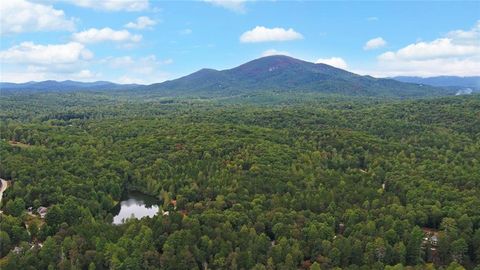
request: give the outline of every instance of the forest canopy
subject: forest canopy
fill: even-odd
[[[312,95],[259,95],[225,99],[143,98],[97,92],[77,92],[64,93],[33,93],[4,95],[0,101],[0,178],[12,181],[3,195],[0,222],[0,269],[353,269],[480,269],[480,114],[480,95],[409,100],[393,100]],[[137,191],[154,197],[168,214],[129,220],[120,225],[112,225],[112,210],[127,191]],[[43,218],[28,211],[41,208],[49,209]]]

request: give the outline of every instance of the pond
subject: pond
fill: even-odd
[[[113,220],[113,224],[123,224],[125,219],[132,218],[140,219],[146,216],[153,217],[158,213],[159,209],[159,202],[156,198],[137,192],[128,192],[124,197],[121,202],[117,205],[113,211],[114,216]]]

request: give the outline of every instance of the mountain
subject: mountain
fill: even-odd
[[[149,85],[139,85],[131,84],[125,85],[102,81],[93,82],[55,81],[30,82],[21,84],[5,83],[0,83],[0,90],[5,91],[63,91],[86,90],[120,90],[127,94],[151,94],[164,96],[226,97],[240,95],[247,95],[264,92],[313,93],[319,93],[352,96],[387,97],[398,97],[402,98],[447,95],[454,95],[459,89],[442,88],[430,86],[424,83],[409,83],[391,79],[384,79],[358,75],[329,65],[312,63],[286,56],[277,55],[256,59],[234,68],[225,70],[203,69],[186,76],[177,79]]]
[[[464,92],[469,90],[471,91],[480,91],[480,76],[461,77],[459,76],[444,76],[428,77],[424,78],[420,77],[398,76],[400,77],[394,77],[392,78],[398,81],[412,83],[429,85],[439,87],[447,87],[452,89],[456,89]]]
[[[130,89],[140,86],[135,84],[117,84],[106,81],[86,82],[70,81],[72,80],[60,81],[48,80],[46,81],[35,82],[19,83],[8,83],[4,82],[0,83],[0,89],[3,91],[13,91],[17,90],[28,91],[63,91],[86,90],[115,90]]]
[[[158,93],[163,95],[180,96],[190,95],[197,96],[224,96],[253,93],[265,91],[308,92],[314,92],[355,96],[420,97],[424,96],[454,94],[451,90],[416,84],[400,82],[392,79],[380,79],[369,76],[362,76],[324,64],[317,64],[285,56],[276,55],[260,58],[231,69],[219,71],[212,69],[203,69],[178,79],[150,85],[138,87],[135,91],[140,92]]]

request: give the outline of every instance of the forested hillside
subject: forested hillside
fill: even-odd
[[[3,195],[0,229],[0,269],[376,269],[480,269],[480,107],[480,95],[407,101],[347,98],[343,97],[271,96],[208,100],[190,99],[155,99],[143,100],[99,93],[76,92],[59,94],[19,94],[3,96],[0,102],[0,178],[13,181]],[[127,191],[138,191],[157,198],[162,212],[152,218],[132,219],[120,225],[112,225],[112,210]],[[36,209],[42,206],[49,209],[44,219],[28,212],[29,207]]]
[[[244,94],[261,93],[267,90],[281,92],[339,94],[350,96],[408,98],[453,95],[454,91],[447,89],[411,83],[406,83],[390,79],[381,79],[368,76],[363,76],[325,64],[309,62],[282,55],[273,55],[256,59],[236,67],[225,70],[203,69],[191,74],[177,79],[135,88],[138,93],[159,93],[170,96],[202,96],[209,97],[228,96]]]

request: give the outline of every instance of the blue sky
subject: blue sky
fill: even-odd
[[[227,69],[262,56],[274,54],[285,54],[308,61],[326,63],[358,73],[376,76],[415,75],[423,76],[450,75],[470,76],[480,74],[480,1],[466,2],[386,2],[260,1],[166,1],[130,0],[100,1],[88,0],[40,1],[10,0],[1,4],[1,42],[0,47],[1,81],[62,80],[70,79],[84,81],[107,80],[124,83],[151,83],[179,77],[203,68]]]

